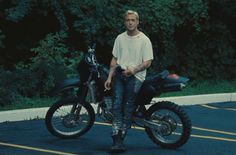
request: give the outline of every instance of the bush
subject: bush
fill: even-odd
[[[5,70],[1,68],[0,72],[1,76],[0,81],[1,81],[0,88],[0,105],[6,105],[11,103],[15,101],[19,97],[47,97],[49,92],[55,84],[70,75],[77,74],[74,68],[75,64],[79,62],[79,57],[77,51],[71,51],[67,48],[63,42],[65,37],[63,33],[61,34],[57,33],[55,34],[51,34],[47,35],[45,39],[41,40],[39,46],[31,50],[35,52],[36,56],[32,58],[32,62],[28,64],[20,63],[16,65],[14,70],[10,71]]]
[[[149,71],[156,73],[166,69],[189,77],[193,80],[200,79],[235,79],[236,75],[236,62],[234,13],[235,3],[229,0],[225,1],[211,0],[204,1],[200,0],[152,0],[148,1],[138,0],[135,1],[131,0],[86,0],[80,1],[76,0],[68,1],[50,0],[36,1],[32,0],[22,1],[0,1],[1,9],[6,12],[0,18],[0,22],[3,23],[0,28],[0,48],[6,50],[1,53],[0,62],[7,62],[5,58],[13,57],[20,51],[22,55],[22,63],[11,62],[15,68],[10,70],[1,69],[0,100],[0,104],[3,105],[22,96],[30,97],[33,96],[46,96],[48,91],[60,80],[75,73],[73,66],[79,61],[80,57],[78,56],[81,52],[70,50],[65,42],[73,43],[76,47],[93,42],[97,42],[98,46],[98,52],[103,62],[109,63],[111,56],[111,52],[114,40],[117,35],[125,30],[123,23],[123,13],[129,9],[137,10],[140,15],[140,30],[149,36],[153,44],[155,58]],[[47,18],[44,25],[49,25],[51,19],[56,21],[52,27],[48,28],[46,32],[39,33],[37,37],[33,38],[31,34],[21,35],[25,33],[19,33],[23,39],[21,40],[15,40],[15,33],[7,33],[15,28],[17,32],[26,26],[30,27],[33,19],[37,19],[38,15],[42,19]],[[38,38],[42,38],[40,35],[49,33],[47,31],[60,31],[57,33],[50,33],[35,46]],[[37,28],[32,28],[30,32],[37,31]],[[14,48],[11,46],[14,42]],[[5,19],[1,18],[5,15]],[[10,64],[2,64],[6,66]],[[34,45],[33,48],[29,45]],[[29,51],[34,52],[29,54]]]
[[[1,68],[0,71],[1,76],[0,77],[0,82],[1,80],[0,87],[0,105],[3,106],[10,104],[14,101],[17,100],[18,97],[24,94],[28,94],[26,95],[32,94],[33,90],[32,88],[31,91],[29,86],[31,86],[30,81],[25,81],[28,79],[28,75],[30,74],[23,74],[23,72],[19,71],[17,72],[7,71]]]
[[[61,30],[69,34],[69,40],[78,46],[78,43],[87,44],[97,41],[99,47],[99,52],[104,62],[109,63],[111,55],[112,46],[116,36],[125,30],[123,24],[123,13],[129,9],[137,10],[140,15],[140,29],[148,35],[153,43],[155,59],[153,63],[151,71],[156,72],[167,68],[176,72],[185,74],[193,79],[204,78],[210,79],[213,78],[231,79],[235,78],[236,53],[235,50],[235,26],[234,22],[235,18],[234,13],[235,3],[230,0],[223,1],[213,0],[152,0],[148,1],[138,0],[93,0],[85,0],[81,1],[75,0],[68,1],[50,0],[37,1],[31,0],[19,1],[0,2],[3,6],[2,7],[5,11],[6,20],[19,23],[25,19],[25,23],[31,23],[32,18],[37,18],[39,14],[41,18],[50,16],[45,22],[49,24],[50,19],[55,20],[53,30],[56,31]],[[26,42],[28,41],[32,38],[26,38]],[[29,48],[27,42],[25,46]],[[18,46],[22,47],[20,42]],[[77,38],[74,36],[82,36]]]
[[[1,40],[5,39],[5,36],[2,32],[0,28],[0,48],[1,48],[5,47],[3,41]]]

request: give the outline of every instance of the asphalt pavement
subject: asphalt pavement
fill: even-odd
[[[140,155],[152,154],[165,155],[235,155],[236,141],[236,125],[235,121],[236,105],[235,101],[220,102],[199,104],[193,104],[183,105],[183,107],[187,112],[192,122],[192,132],[189,141],[184,145],[176,150],[163,149],[152,142],[148,137],[142,128],[132,128],[129,132],[126,138],[125,143],[127,150],[123,155],[132,155],[130,154]],[[60,139],[51,135],[47,130],[44,123],[44,119],[38,117],[34,119],[28,119],[17,121],[3,121],[0,124],[0,155],[54,155],[52,154],[61,155],[105,155],[109,154],[108,151],[112,141],[110,136],[111,126],[97,119],[94,125],[90,131],[81,137],[74,139]]]

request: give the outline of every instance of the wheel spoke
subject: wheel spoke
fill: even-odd
[[[48,112],[45,119],[47,128],[53,135],[65,138],[68,138],[82,135],[83,134],[90,129],[94,122],[95,117],[94,112],[91,106],[89,105],[83,105],[76,102],[79,101],[75,98],[68,98],[67,100],[63,100],[54,106],[51,107]],[[75,110],[72,110],[74,106],[72,105],[77,104]]]
[[[151,120],[157,122],[161,125],[159,129],[160,130],[153,130],[153,132],[154,136],[162,142],[165,143],[174,143],[177,141],[181,138],[181,134],[175,134],[177,130],[178,133],[182,133],[182,131],[181,126],[177,126],[177,122],[179,124],[181,124],[181,120],[179,118],[174,112],[170,111],[167,109],[163,109],[158,111],[157,111],[151,116]],[[156,120],[157,119],[159,120]]]
[[[155,128],[146,127],[146,131],[149,137],[155,143],[163,147],[175,149],[181,146],[186,143],[190,136],[191,132],[191,122],[186,113],[181,107],[171,102],[167,101],[164,101],[153,104],[147,111],[146,114],[146,119],[153,122],[157,124]]]

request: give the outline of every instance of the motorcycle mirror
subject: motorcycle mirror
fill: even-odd
[[[93,43],[92,47],[88,46],[88,52],[90,53],[91,52],[95,52],[96,44],[97,43]]]
[[[92,48],[93,49],[95,50],[96,46],[96,43],[93,43]]]

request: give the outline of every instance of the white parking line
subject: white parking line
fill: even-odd
[[[28,146],[15,144],[10,143],[0,142],[0,145],[8,147],[11,147],[21,149],[34,151],[48,153],[60,155],[79,155],[77,154],[68,153],[59,151],[45,149]]]
[[[48,153],[60,155],[78,155],[80,154],[76,154],[64,152],[52,150],[47,149],[39,148],[23,145],[14,144],[10,143],[2,142],[0,140],[0,145],[8,147],[11,147],[21,149],[34,151]],[[211,136],[199,135],[195,134],[191,134],[191,137],[198,138],[207,139],[223,141],[234,142],[236,142],[236,139],[228,138],[219,137]],[[197,127],[193,126],[192,128],[196,130],[200,130],[205,131],[217,133],[231,135],[235,136],[236,134],[236,133],[224,131],[217,130],[204,128]],[[94,123],[98,125],[111,126],[111,124],[110,123],[96,122]],[[144,128],[135,126],[136,127],[132,127],[133,129],[142,130],[142,131],[145,130]]]
[[[199,135],[195,134],[191,134],[191,137],[200,138],[206,139],[210,139],[224,141],[236,142],[236,139],[228,138],[219,137],[211,136]],[[218,133],[227,135],[231,135],[236,136],[236,133],[224,131],[211,129],[204,128],[193,126],[192,128],[196,130],[207,131],[207,132]],[[98,125],[111,126],[111,124],[110,123],[96,122],[94,123]],[[136,126],[131,127],[134,129],[141,130],[145,130],[144,128]]]
[[[236,108],[224,108],[213,106],[202,104],[204,105],[200,105],[200,106],[211,109],[215,109],[215,110],[219,109],[232,111],[236,111]]]

